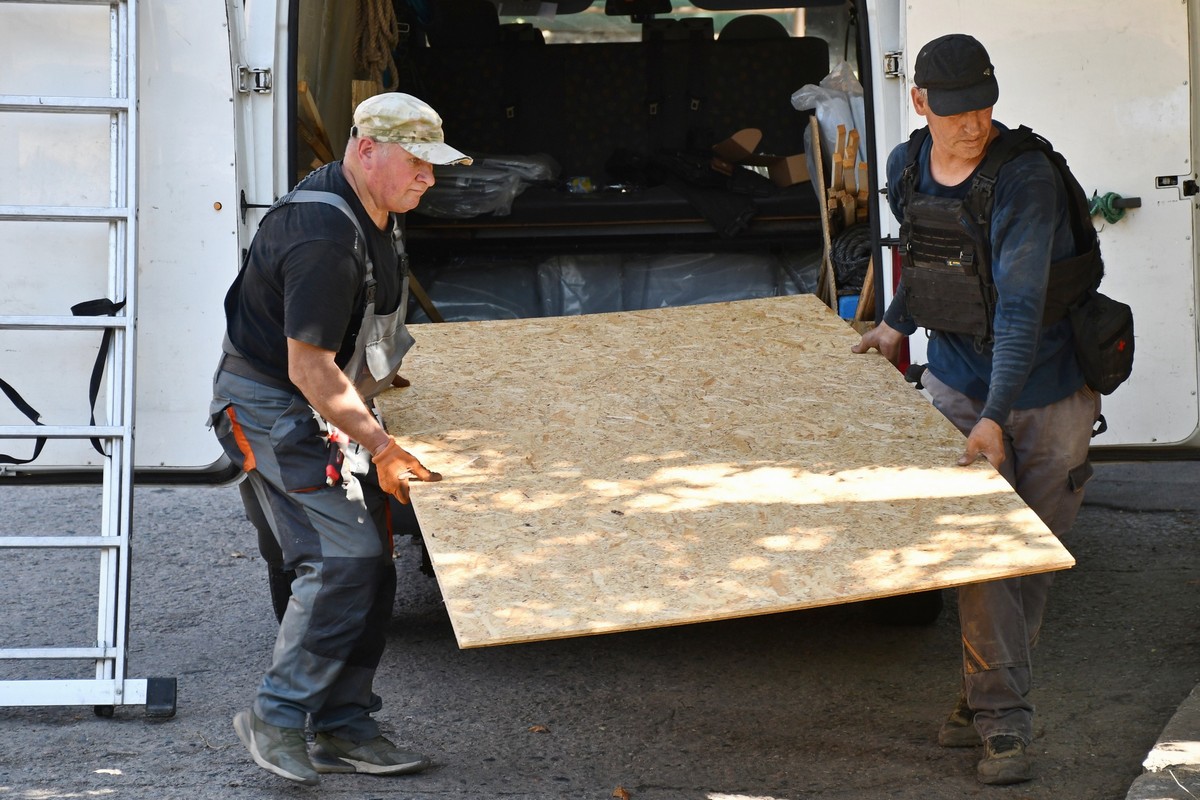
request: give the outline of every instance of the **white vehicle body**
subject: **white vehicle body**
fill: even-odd
[[[859,10],[871,78],[865,81],[874,118],[872,164],[881,187],[887,153],[921,123],[908,100],[912,60],[923,41],[956,30],[979,36],[991,53],[1002,89],[995,118],[1010,125],[1028,124],[1065,154],[1085,190],[1141,198],[1141,206],[1099,232],[1107,267],[1104,290],[1134,307],[1137,355],[1132,379],[1104,401],[1109,430],[1095,442],[1097,450],[1135,448],[1149,456],[1188,451],[1200,444],[1200,415],[1194,183],[1197,67],[1188,47],[1199,26],[1200,2],[1069,0],[1057,3],[874,0]],[[224,326],[222,301],[265,206],[291,187],[293,53],[288,0],[230,0],[225,4],[170,0],[140,0],[139,308],[136,395],[136,466],[143,476],[210,480],[230,477],[215,439],[206,427],[212,375]],[[0,3],[0,94],[75,95],[106,93],[108,42],[92,34],[104,29],[107,7]],[[0,116],[0,205],[90,205],[109,189],[109,162],[103,116],[77,120],[47,113]],[[102,226],[0,222],[4,270],[3,314],[65,314],[73,303],[104,296],[103,259],[107,246]],[[77,424],[88,417],[88,378],[100,338],[95,332],[31,333],[6,330],[0,350],[0,372],[49,423]],[[85,441],[52,441],[35,464],[8,472],[78,474],[97,469],[100,458]],[[898,226],[883,204],[878,220],[881,235],[895,237]],[[0,401],[0,426],[26,423],[17,411]],[[883,258],[885,285],[890,286],[891,258]]]
[[[1141,198],[1142,204],[1113,225],[1096,218],[1107,271],[1101,290],[1132,305],[1135,321],[1135,368],[1130,380],[1102,402],[1110,430],[1095,441],[1096,447],[1192,448],[1197,444],[1196,212],[1195,182],[1196,64],[1189,46],[1196,34],[1198,4],[1169,2],[1140,3],[1067,1],[1059,3],[966,3],[933,1],[905,4],[880,1],[870,16],[874,63],[883,65],[886,53],[897,53],[902,75],[876,79],[873,98],[876,109],[876,164],[883,165],[891,148],[923,124],[909,101],[912,62],[923,43],[948,32],[972,33],[988,47],[1002,91],[993,117],[1011,127],[1024,123],[1051,141],[1066,158],[1085,191]],[[884,205],[883,235],[897,236],[899,227]],[[923,351],[922,337],[913,337],[913,361],[920,362]]]

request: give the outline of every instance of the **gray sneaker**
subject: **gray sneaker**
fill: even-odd
[[[944,747],[972,747],[981,745],[983,742],[974,724],[975,713],[968,705],[965,697],[960,694],[955,706],[941,726],[938,733],[938,744]]]
[[[988,737],[986,741],[984,758],[977,763],[977,778],[981,783],[989,785],[1008,785],[1027,781],[1032,778],[1031,767],[1024,742],[1015,736],[1001,734]]]
[[[309,758],[303,731],[299,729],[277,727],[261,720],[249,709],[236,714],[233,719],[233,726],[239,738],[259,766],[283,778],[306,785],[317,785],[320,779]]]
[[[427,757],[419,753],[403,751],[383,736],[357,743],[318,731],[315,736],[315,744],[312,754],[312,762],[316,770],[321,773],[354,772],[376,775],[396,775],[414,773],[426,769],[431,763]]]
[[[314,746],[308,754],[315,770],[321,774],[356,773],[356,769],[353,765],[333,755],[322,746]]]

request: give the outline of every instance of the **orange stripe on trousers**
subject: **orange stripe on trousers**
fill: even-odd
[[[251,449],[247,438],[237,419],[236,413],[233,406],[226,407],[226,412],[231,422],[233,435],[238,447],[244,458],[244,464],[243,469],[246,473],[256,468],[256,459]]]

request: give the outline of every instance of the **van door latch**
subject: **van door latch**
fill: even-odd
[[[247,197],[244,188],[240,193],[240,206],[242,222],[246,222],[248,210],[252,208],[257,209],[264,209],[271,208],[273,204],[266,204],[250,203]]]
[[[1198,192],[1198,187],[1197,182],[1194,178],[1171,175],[1164,175],[1155,177],[1155,186],[1160,189],[1175,188],[1179,189],[1182,197],[1188,197],[1195,196]]]
[[[256,69],[243,65],[237,65],[238,92],[243,94],[256,93],[270,93],[272,89],[272,72],[270,68]]]
[[[903,51],[891,51],[883,53],[883,73],[885,77],[892,78],[898,78],[903,77]]]

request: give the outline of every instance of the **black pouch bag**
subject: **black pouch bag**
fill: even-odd
[[[1069,316],[1075,343],[1075,350],[1087,384],[1093,389],[1104,395],[1110,394],[1131,375],[1134,355],[1134,339],[1132,311],[1130,307],[1093,289],[1088,291],[1082,301],[1070,309]]]

